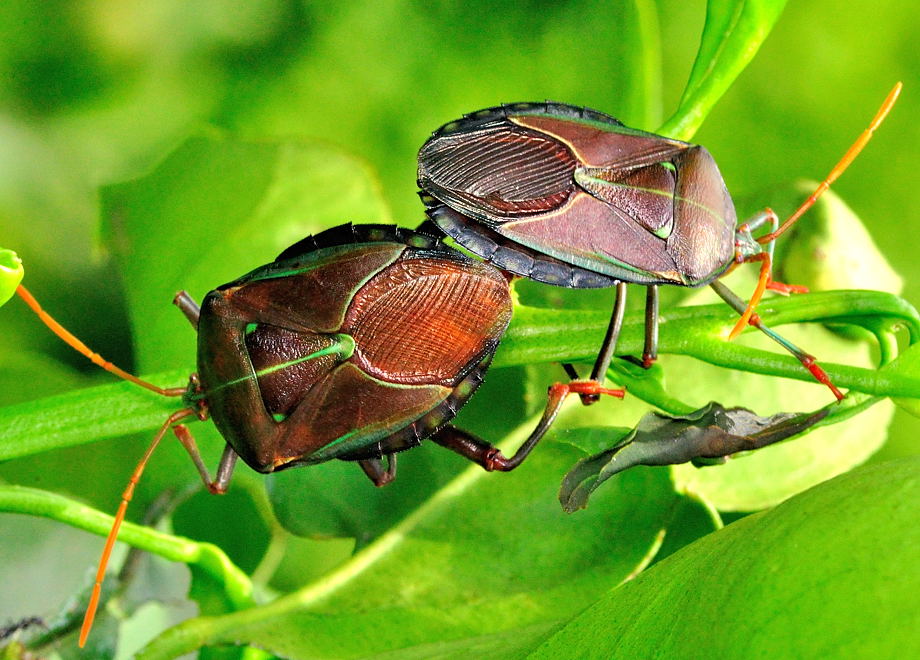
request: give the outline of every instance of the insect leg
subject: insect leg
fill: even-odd
[[[648,370],[657,359],[658,346],[659,320],[659,290],[658,285],[649,285],[647,288],[645,318],[645,340],[642,359],[642,366]]]
[[[190,322],[197,330],[200,313],[200,308],[196,301],[184,290],[178,292],[174,298],[173,302],[182,312]]]
[[[531,434],[511,457],[506,457],[500,450],[489,443],[467,432],[452,426],[445,426],[429,437],[434,442],[463,456],[469,460],[478,464],[488,471],[509,471],[518,467],[547,432],[557,416],[566,397],[570,394],[590,395],[611,394],[622,398],[623,394],[620,390],[615,391],[601,388],[597,382],[589,381],[578,381],[566,384],[558,383],[549,388],[547,405],[539,422]]]
[[[121,525],[124,519],[128,505],[133,497],[135,488],[151,456],[168,429],[177,424],[182,420],[197,415],[197,410],[189,408],[180,410],[170,415],[160,428],[143,456],[135,468],[121,497],[121,501],[105,544],[100,560],[93,589],[81,628],[78,644],[82,649],[91,630],[101,593],[101,589],[108,562]]]
[[[376,458],[359,460],[358,463],[365,473],[377,487],[385,486],[395,479],[397,468],[397,459],[396,454],[387,454],[387,467],[385,470],[383,466],[382,458]]]
[[[622,325],[625,311],[627,284],[623,282],[617,282],[614,306],[605,337],[590,376],[590,380],[598,384],[602,382],[612,360]],[[584,405],[589,405],[597,401],[599,397],[597,393],[582,393],[581,399]]]
[[[621,328],[625,311],[626,293],[626,282],[617,282],[615,303],[605,338],[597,358],[589,381],[581,381],[579,374],[573,365],[569,363],[562,363],[563,368],[568,376],[574,381],[581,382],[593,382],[599,385],[612,360]],[[613,390],[609,391],[600,389],[598,391],[580,392],[582,403],[589,406],[599,400],[599,393],[617,392],[616,396],[622,397],[622,390]],[[650,339],[647,330],[646,343],[646,354],[651,346],[654,353],[657,354],[657,288],[656,286],[654,339]],[[646,362],[643,355],[643,364]]]
[[[801,349],[764,324],[756,314],[752,314],[750,318],[749,323],[758,329],[789,352],[805,366],[817,381],[827,386],[838,400],[842,400],[845,396],[831,381],[828,375],[817,363],[814,357]],[[745,303],[721,282],[716,281],[709,284],[723,300],[741,314],[745,311]]]
[[[184,424],[180,424],[173,427],[173,432],[189,454],[205,485],[212,494],[225,494],[238,456],[228,443],[225,447],[217,469],[216,476],[213,481],[202,459],[192,434]]]

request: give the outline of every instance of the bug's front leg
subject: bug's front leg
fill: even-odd
[[[216,477],[212,479],[202,459],[193,436],[184,424],[173,425],[173,432],[189,454],[205,485],[212,494],[224,494],[228,487],[238,456],[228,443],[225,447],[216,472]]]
[[[779,218],[772,209],[766,208],[738,227],[736,231],[736,264],[759,261],[761,265],[760,273],[754,293],[729,336],[733,341],[750,322],[765,291],[769,289],[785,295],[793,293],[808,293],[807,287],[774,281],[772,275],[775,238],[768,238],[760,248],[760,241],[753,238],[753,233],[765,224],[769,224],[771,232],[766,236],[771,237],[779,226]]]
[[[758,329],[793,355],[814,377],[817,381],[827,386],[838,401],[846,397],[833,383],[827,374],[817,363],[814,356],[806,352],[763,323],[756,313],[750,317],[750,324]],[[719,281],[713,281],[710,286],[727,304],[740,313],[744,308],[744,303],[727,287]]]

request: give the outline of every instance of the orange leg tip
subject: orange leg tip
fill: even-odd
[[[555,388],[565,388],[565,394],[571,394],[588,395],[592,396],[605,395],[613,396],[622,399],[625,395],[625,389],[614,389],[606,388],[596,381],[573,381],[567,384],[562,384],[558,383],[552,386],[551,391]]]
[[[838,401],[841,401],[846,397],[833,383],[827,374],[817,363],[813,357],[807,356],[802,362],[816,380],[829,388]]]
[[[735,340],[738,337],[748,324],[750,320],[750,314],[746,314],[741,317],[730,332],[728,336],[728,340],[731,341]]]
[[[626,389],[617,389],[601,388],[598,393],[601,394],[605,394],[617,398],[622,399],[625,397]]]
[[[766,286],[767,289],[783,294],[799,294],[808,293],[809,291],[808,287],[801,285],[796,285],[773,281],[770,281]]]
[[[83,648],[85,644],[93,625],[101,590],[98,582],[94,587],[86,613],[81,628],[78,643],[79,648]]]

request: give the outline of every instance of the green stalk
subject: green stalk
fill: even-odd
[[[175,407],[176,401],[154,395],[127,383],[114,383],[0,408],[0,460],[8,460],[156,428]],[[729,342],[724,339],[737,317],[724,303],[711,305],[673,308],[661,314],[660,353],[690,356],[715,365],[760,374],[808,381],[812,378],[792,356],[788,356]],[[518,304],[514,318],[493,363],[497,367],[550,362],[593,360],[610,316],[607,310],[582,311],[541,309]],[[769,299],[758,310],[764,321],[770,326],[807,322],[852,323],[873,329],[881,322],[906,327],[912,344],[920,338],[920,317],[909,303],[891,294],[869,291],[838,291]],[[920,376],[908,369],[883,371],[822,362],[823,367],[839,387],[876,396],[920,398]],[[627,313],[617,351],[622,354],[640,354],[643,346],[644,316],[642,312]],[[170,372],[149,377],[154,383],[177,384],[187,379],[183,372]],[[666,409],[680,413],[676,402]]]
[[[124,521],[119,533],[119,540],[139,549],[158,555],[168,560],[181,562],[198,567],[221,585],[228,600],[237,611],[256,605],[252,595],[252,584],[248,576],[232,562],[218,546],[163,533],[151,528]],[[113,522],[113,517],[63,496],[45,491],[14,485],[0,486],[0,511],[38,516],[52,519],[101,536],[107,536]]]

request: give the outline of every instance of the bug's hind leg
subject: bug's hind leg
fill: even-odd
[[[473,462],[478,464],[488,471],[510,471],[519,466],[548,431],[558,414],[568,394],[590,395],[609,394],[622,398],[622,391],[607,390],[594,381],[576,381],[571,383],[557,383],[549,388],[547,404],[540,421],[527,439],[511,457],[507,457],[495,446],[465,431],[449,425],[441,428],[429,438],[436,443],[461,455]]]
[[[590,405],[598,401],[601,394],[608,394],[622,398],[625,390],[614,390],[603,388],[601,384],[613,357],[618,339],[622,326],[626,301],[626,282],[616,282],[616,296],[612,313],[605,337],[591,373],[590,380],[582,380],[574,366],[568,362],[561,365],[571,380],[570,385],[578,387],[582,384],[591,385],[587,390],[578,392],[584,405]],[[656,316],[656,332],[657,330],[657,314]]]
[[[395,479],[397,470],[397,457],[395,453],[386,455],[387,459],[387,466],[384,470],[382,458],[372,458],[359,460],[358,463],[364,472],[377,487],[381,487],[387,485]]]
[[[756,314],[752,314],[748,323],[754,326],[793,355],[814,377],[817,381],[827,386],[838,400],[842,400],[846,397],[833,383],[827,374],[817,363],[815,358],[764,324]],[[723,300],[740,313],[745,312],[745,303],[721,282],[716,281],[709,284]]]

